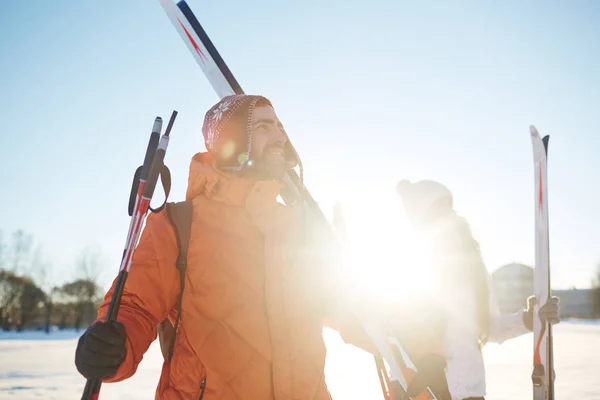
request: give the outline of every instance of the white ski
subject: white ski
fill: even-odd
[[[547,186],[547,160],[549,136],[545,136],[542,140],[535,126],[530,126],[530,132],[532,141],[534,158],[534,176],[535,232],[535,259],[534,294],[538,301],[534,308],[533,328],[534,338],[534,350],[532,380],[533,386],[533,400],[554,400],[554,376],[552,330],[551,324],[542,322],[538,316],[538,310],[549,301],[551,294],[551,287],[549,257],[548,193]]]
[[[220,98],[230,95],[244,93],[241,87],[221,57],[204,30],[185,1],[181,0],[176,4],[171,0],[159,0],[171,21]],[[407,381],[401,370],[411,369],[416,373],[416,368],[400,344],[396,339],[385,334],[385,327],[375,325],[371,322],[366,322],[364,327],[390,368],[390,380],[393,386],[384,391],[384,398],[392,400],[402,400],[402,396],[407,388]],[[299,178],[295,171],[290,171],[284,179],[288,187],[287,195],[292,197],[292,201],[301,197],[312,212],[315,220],[331,231],[331,227],[322,211],[305,187],[301,187]],[[432,391],[427,388],[432,399],[437,400]],[[403,389],[399,391],[393,389],[399,387]],[[288,200],[282,194],[287,204]]]

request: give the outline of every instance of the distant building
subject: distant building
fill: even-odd
[[[570,289],[568,290],[553,290],[552,295],[560,297],[560,303],[559,308],[561,317],[570,318],[589,318],[594,316],[593,297],[593,289]]]
[[[502,314],[508,314],[513,313],[523,308],[526,304],[527,298],[533,294],[534,274],[534,269],[526,265],[515,263],[511,263],[501,267],[492,273],[492,280],[497,301]],[[594,317],[593,297],[593,289],[570,289],[568,290],[552,290],[552,295],[560,297],[560,303],[559,307],[561,318],[590,318]]]

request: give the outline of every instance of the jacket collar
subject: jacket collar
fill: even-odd
[[[284,183],[280,180],[260,181],[240,177],[221,171],[215,167],[215,161],[213,156],[209,152],[198,153],[192,158],[189,169],[188,186],[185,199],[190,200],[202,194],[212,200],[225,204],[233,206],[246,206],[250,204],[260,204],[264,205],[276,202]]]

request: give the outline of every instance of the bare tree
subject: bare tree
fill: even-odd
[[[27,277],[21,277],[21,287],[19,301],[20,320],[18,326],[18,330],[22,331],[25,327],[32,319],[35,316],[40,304],[45,300],[45,294],[33,281],[33,280]]]
[[[90,248],[87,248],[80,252],[76,260],[75,266],[76,270],[75,277],[91,281],[97,283],[102,273],[101,260],[101,256],[99,252]]]
[[[13,233],[12,242],[12,246],[8,249],[9,257],[7,261],[9,268],[12,272],[16,273],[27,274],[30,260],[32,241],[32,236],[27,234],[22,230],[18,230]]]
[[[0,271],[0,289],[1,321],[3,330],[9,330],[12,326],[16,326],[21,331],[32,319],[35,315],[38,308],[44,297],[44,292],[28,277],[18,275],[10,271]]]
[[[14,320],[14,312],[17,307],[17,301],[19,297],[21,287],[20,284],[20,278],[13,272],[4,270],[0,270],[0,325],[3,330],[9,330]]]
[[[5,270],[7,269],[6,262],[6,246],[4,242],[2,233],[0,230],[0,270]]]
[[[598,263],[595,276],[592,282],[592,294],[593,312],[596,316],[600,316],[600,263]]]
[[[68,283],[59,287],[53,288],[52,293],[53,303],[52,312],[53,316],[58,324],[58,328],[62,330],[66,329],[70,323],[75,323],[76,303],[73,296],[69,292]]]
[[[50,330],[53,303],[53,297],[56,293],[54,285],[52,264],[49,262],[43,259],[41,247],[39,245],[34,252],[31,267],[32,275],[40,289],[43,291],[43,300],[45,319],[45,332],[49,334]]]
[[[5,306],[6,290],[7,286],[6,281],[6,276],[7,274],[5,262],[5,245],[3,239],[2,232],[0,232],[0,328],[5,328]]]
[[[100,289],[93,281],[82,279],[77,280],[66,284],[62,286],[61,291],[72,299],[76,315],[74,323],[76,331],[80,329],[84,322],[94,319],[93,316],[93,311],[98,300],[99,300],[98,295],[100,293]]]
[[[73,282],[63,286],[62,291],[75,299],[76,309],[76,315],[75,326],[77,331],[85,321],[92,319],[95,314],[95,307],[101,295],[101,288],[98,283],[102,272],[102,267],[101,256],[99,252],[88,248],[80,253],[76,260],[75,266],[77,279]]]
[[[31,244],[32,240],[30,235],[28,235],[22,230],[16,230],[12,236],[12,242],[9,247],[0,242],[0,263],[2,261],[0,275],[0,323],[4,330],[10,329],[11,325],[19,324],[21,308],[21,302],[23,299],[23,293],[28,286],[21,274],[29,269]]]

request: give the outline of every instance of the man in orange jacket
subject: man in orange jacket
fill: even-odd
[[[166,320],[174,321],[180,311],[171,354],[166,353],[156,399],[253,400],[330,400],[324,377],[326,350],[322,335],[325,321],[347,341],[377,354],[372,344],[349,312],[337,312],[334,268],[328,268],[332,258],[323,255],[303,219],[302,205],[283,205],[276,200],[283,187],[282,178],[287,170],[296,166],[299,160],[269,100],[261,96],[237,95],[223,98],[206,113],[202,130],[208,152],[195,154],[191,162],[186,199],[192,202],[191,228],[183,290],[176,266],[178,251],[176,234],[165,212],[150,215],[136,251],[124,290],[117,321],[104,322],[114,285],[108,292],[99,310],[98,318],[79,339],[75,359],[77,369],[84,377],[101,379],[105,382],[117,382],[132,376],[146,351],[157,336],[157,328]],[[431,385],[443,399],[447,389],[443,371],[445,366],[439,336],[427,329],[403,337],[415,363],[422,371],[419,385]]]

